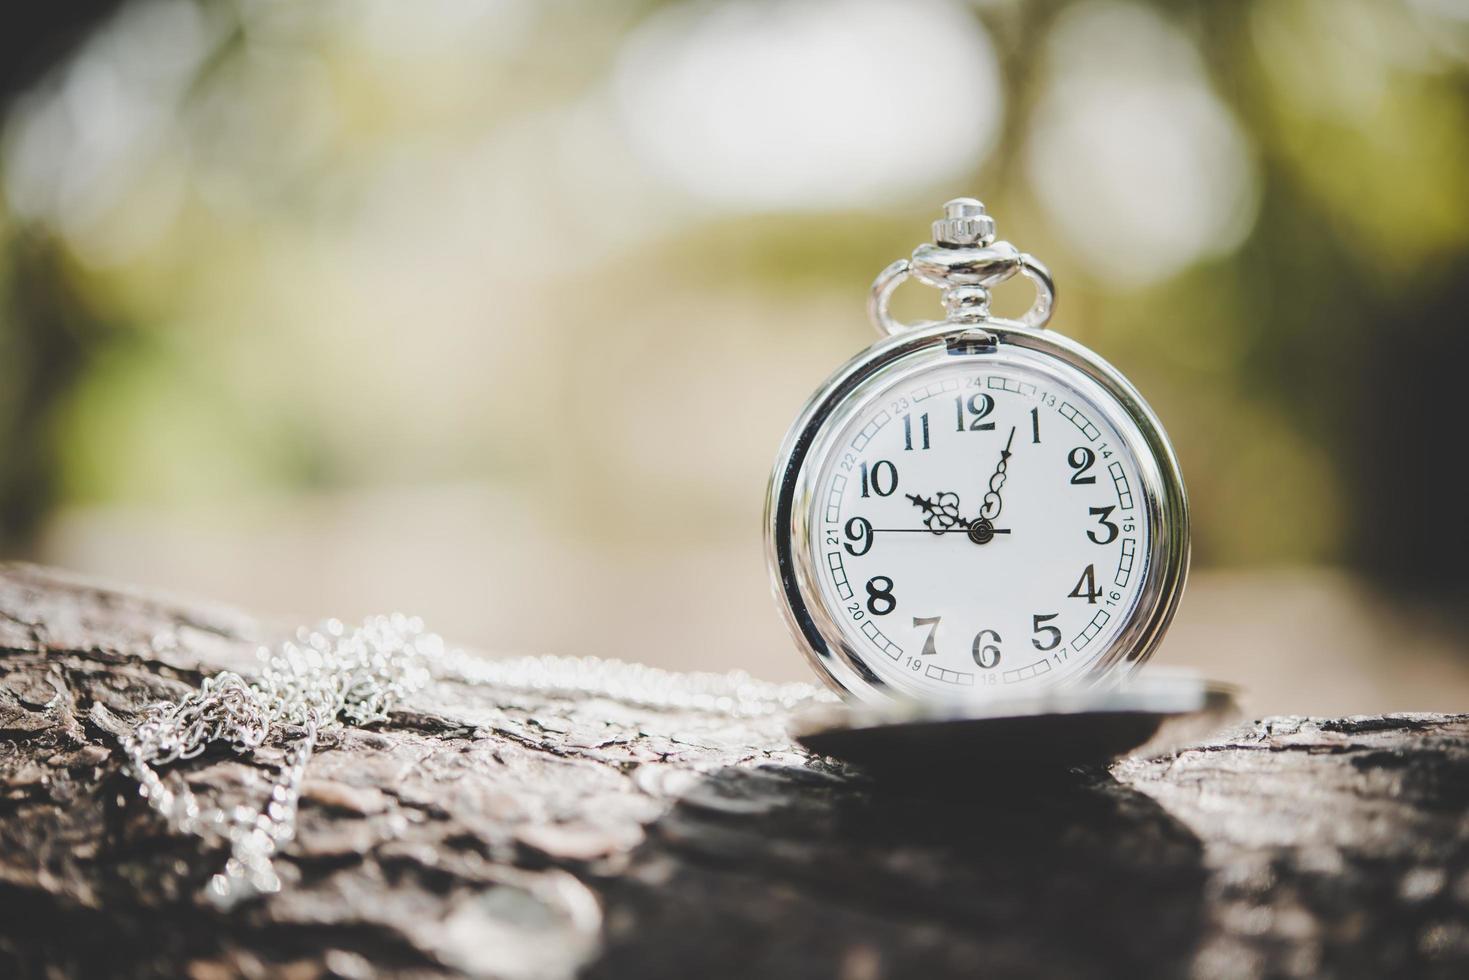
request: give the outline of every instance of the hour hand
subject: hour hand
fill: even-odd
[[[941,534],[951,529],[964,527],[968,524],[960,515],[960,497],[954,492],[941,491],[928,498],[911,493],[905,496],[925,513],[923,522],[934,534]]]

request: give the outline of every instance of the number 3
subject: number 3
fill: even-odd
[[[1107,519],[1117,507],[1111,506],[1089,508],[1089,514],[1098,518],[1098,522],[1105,531],[1105,537],[1099,537],[1097,529],[1087,530],[1087,536],[1092,542],[1099,545],[1106,545],[1116,540],[1119,534],[1119,526]]]

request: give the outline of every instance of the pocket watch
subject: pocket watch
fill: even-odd
[[[995,236],[995,223],[978,200],[948,201],[932,239],[883,271],[874,282],[867,310],[882,339],[843,365],[811,398],[784,439],[769,486],[766,515],[767,553],[775,593],[797,644],[823,679],[847,697],[871,704],[1026,696],[1060,685],[1122,677],[1154,653],[1184,591],[1190,551],[1186,495],[1176,458],[1159,420],[1130,382],[1096,353],[1047,327],[1054,304],[1054,283],[1045,265]],[[888,311],[893,291],[908,278],[941,291],[945,319],[906,325]],[[1033,306],[1015,321],[990,315],[989,290],[1019,273],[1036,287]]]

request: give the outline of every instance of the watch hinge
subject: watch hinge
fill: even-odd
[[[991,333],[982,329],[974,328],[950,336],[945,340],[948,354],[958,356],[995,353],[997,346],[997,338]]]

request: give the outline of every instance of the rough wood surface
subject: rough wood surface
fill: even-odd
[[[1265,720],[1166,758],[1133,760],[1041,787],[982,789],[964,796],[889,791],[791,746],[778,720],[753,723],[712,716],[442,687],[371,730],[341,730],[328,737],[310,767],[298,838],[283,859],[284,892],[225,914],[199,898],[220,857],[166,833],[120,773],[116,737],[144,703],[174,694],[220,667],[248,667],[272,629],[234,611],[110,590],[41,568],[0,568],[0,976],[177,975],[619,977],[1259,976],[1469,976],[1469,715]],[[257,806],[270,776],[271,751],[249,759],[218,751],[176,768],[200,794]]]

